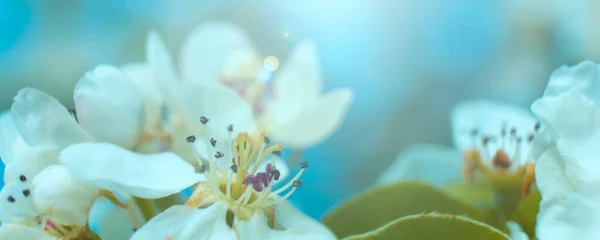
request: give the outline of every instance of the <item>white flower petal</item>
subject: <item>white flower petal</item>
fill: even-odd
[[[258,57],[251,43],[243,30],[236,26],[225,22],[211,22],[200,25],[192,32],[183,45],[180,60],[183,77],[186,81],[200,83],[217,83],[224,71],[229,68],[237,68],[251,61],[255,61]]]
[[[25,141],[32,147],[39,146],[54,146],[62,148],[75,143],[89,141],[93,138],[87,134],[78,124],[65,107],[60,104],[56,99],[38,90],[30,88],[24,88],[18,92],[11,109],[12,114],[16,126]]]
[[[219,141],[224,143],[229,134],[227,130],[229,125],[233,125],[235,132],[256,132],[256,125],[251,107],[245,100],[232,90],[224,86],[215,84],[188,84],[181,91],[179,101],[184,104],[189,116],[189,120],[194,122],[186,124],[199,124],[200,117],[204,116],[210,119],[206,126],[208,136],[213,137]]]
[[[555,138],[559,138],[557,145],[558,150],[564,159],[565,163],[563,167],[575,185],[585,182],[596,181],[600,180],[600,175],[596,174],[600,171],[600,163],[597,159],[597,150],[600,145],[600,115],[597,105],[576,89],[572,89],[556,97],[544,97],[535,101],[532,105],[532,110],[538,117],[544,126]]]
[[[294,113],[289,110],[285,110],[278,112],[277,108],[270,108],[269,116],[272,122],[267,122],[267,132],[272,138],[288,147],[306,147],[310,145],[315,144],[323,140],[333,133],[341,123],[348,107],[353,99],[353,93],[348,89],[337,89],[329,92],[315,101],[305,104],[301,109],[296,109]]]
[[[166,102],[172,105],[176,105],[176,97],[178,94],[179,89],[178,87],[180,83],[170,55],[157,32],[151,32],[148,37],[146,47],[147,60],[149,67],[153,70],[154,82],[161,92],[161,94]]]
[[[111,142],[126,148],[130,148],[137,142],[143,127],[143,108],[142,97],[138,90],[137,86],[119,69],[113,66],[105,65],[101,65],[92,70],[87,72],[75,86],[74,94],[74,98],[79,124],[99,141]]]
[[[48,166],[58,163],[58,158],[59,150],[54,148],[35,147],[19,154],[15,158],[15,160],[6,165],[4,176],[4,182],[9,183],[13,181],[22,181],[21,177],[27,180],[24,181],[30,181],[41,171]]]
[[[128,239],[133,235],[134,231],[133,232],[134,227],[128,214],[127,215],[127,210],[117,207],[105,198],[99,198],[90,209],[89,224],[92,229],[96,229],[97,232],[102,239]]]
[[[0,239],[7,240],[21,240],[25,239],[30,240],[57,240],[57,238],[45,235],[44,232],[39,229],[38,228],[15,224],[3,224],[0,227]]]
[[[523,139],[527,139],[527,134],[534,134],[534,127],[536,120],[530,112],[524,109],[514,106],[486,100],[470,100],[456,104],[451,113],[452,134],[455,146],[461,150],[465,150],[474,146],[474,141],[480,141],[481,136],[500,136],[503,126],[508,130],[514,127],[517,131],[517,135],[522,137]],[[520,159],[525,159],[528,152],[528,145],[527,141],[522,141]],[[474,139],[471,133],[475,128],[478,132],[478,139]]]
[[[523,230],[518,223],[510,221],[506,223],[510,231],[510,239],[513,240],[529,240],[529,238],[526,233],[523,232]]]
[[[5,165],[11,162],[18,153],[26,151],[29,147],[24,141],[18,131],[16,127],[10,111],[6,111],[0,114],[0,158]]]
[[[61,163],[69,167],[76,176],[107,190],[126,193],[143,198],[161,198],[178,192],[204,179],[203,175],[194,172],[194,167],[173,153],[139,154],[108,143],[84,143],[71,146],[62,151],[59,158]]]
[[[544,93],[544,96],[556,96],[567,91],[572,88],[577,89],[587,96],[589,98],[596,102],[600,102],[600,65],[590,61],[584,61],[572,67],[563,66],[554,71],[551,77]]]
[[[576,190],[576,187],[570,178],[565,168],[565,161],[556,148],[550,148],[549,150],[542,154],[536,163],[535,169],[536,175],[536,183],[540,191],[542,198],[540,209],[544,208],[547,205],[563,198],[567,194]]]
[[[291,230],[299,230],[308,233],[313,233],[323,237],[323,239],[336,239],[334,234],[325,226],[321,223],[311,218],[302,212],[295,208],[287,201],[283,201],[275,206],[275,211],[277,223],[286,229]]]
[[[298,108],[304,105],[304,103],[314,101],[318,98],[322,91],[322,82],[317,53],[316,48],[312,42],[303,42],[295,48],[289,60],[286,64],[282,64],[282,69],[275,81],[275,86],[277,97],[274,101],[289,108]]]
[[[152,133],[157,127],[161,126],[163,98],[154,78],[154,73],[152,68],[148,64],[142,63],[135,64],[131,64],[121,67],[122,70],[137,87],[142,97],[145,108],[145,130]]]
[[[136,231],[130,240],[163,240],[169,237],[178,240],[207,240],[211,239],[228,240],[233,240],[237,239],[232,229],[227,224],[225,219],[227,208],[218,203],[204,209],[200,209],[184,206],[175,206],[171,207],[160,214],[153,218],[141,228]]]
[[[6,183],[0,192],[0,212],[1,212],[9,217],[14,218],[28,219],[30,220],[41,213],[34,205],[33,201],[30,195],[31,191],[27,192],[27,190],[30,190],[30,186],[29,182],[13,181],[15,182]]]
[[[33,180],[31,187],[31,193],[34,202],[37,207],[48,215],[53,222],[64,225],[86,226],[88,219],[88,214],[91,207],[98,195],[98,188],[74,176],[68,168],[62,165],[52,165],[41,171]]]
[[[556,203],[542,209],[537,216],[536,233],[536,237],[540,239],[572,239],[591,240],[600,238],[600,228],[596,227],[600,224],[600,213],[598,207],[598,202],[600,202],[600,191],[598,191],[599,182],[594,182],[578,187],[578,191],[567,195],[565,200]]]
[[[294,223],[295,227],[287,228],[283,230],[277,230],[269,228],[267,223],[267,219],[262,211],[256,211],[249,221],[242,221],[235,218],[234,225],[238,234],[239,240],[250,240],[273,239],[299,239],[297,240],[306,239],[336,239],[332,233],[320,224],[316,225],[307,225],[304,223],[304,219],[290,218],[294,221],[298,220],[301,223]],[[286,212],[286,214],[291,214],[290,212]]]
[[[419,181],[441,187],[461,180],[462,153],[454,148],[440,145],[424,144],[420,144],[407,147],[406,149],[399,153],[394,163],[381,175],[377,181],[377,185],[388,184],[403,181]]]

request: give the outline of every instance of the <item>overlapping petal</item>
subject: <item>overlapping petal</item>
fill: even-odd
[[[70,114],[65,107],[60,104],[56,99],[38,90],[30,88],[24,88],[18,92],[11,109],[12,116],[16,126],[25,142],[32,146],[54,146],[59,148],[63,148],[72,144],[85,141],[91,141],[92,137],[84,131]]]
[[[26,151],[29,147],[24,141],[20,135],[17,129],[13,120],[12,115],[10,111],[6,111],[0,114],[0,158],[5,165],[11,162],[17,154],[21,152]]]
[[[461,180],[462,153],[454,148],[440,145],[421,144],[408,147],[399,154],[395,161],[377,180],[377,184],[388,184],[400,181],[420,181],[440,187]]]
[[[197,83],[219,83],[220,77],[227,74],[227,69],[236,70],[248,63],[258,60],[258,56],[246,34],[243,30],[236,26],[225,22],[209,22],[201,25],[192,32],[183,45],[181,53],[181,70],[185,81]]]
[[[108,143],[84,143],[71,146],[62,151],[59,158],[61,163],[67,166],[76,176],[101,188],[117,192],[121,192],[144,198],[160,198],[176,193],[204,179],[203,175],[195,173],[193,166],[189,164],[173,153],[139,154]]]
[[[0,239],[13,240],[19,239],[36,240],[57,240],[57,238],[45,235],[40,229],[17,224],[3,224],[0,227]]]
[[[42,212],[36,208],[30,194],[31,192],[30,188],[31,186],[29,182],[14,181],[9,183],[6,183],[0,192],[0,211],[4,214],[6,218],[11,219],[11,218],[18,219],[32,219]]]
[[[563,66],[554,71],[550,78],[550,79],[544,93],[544,96],[556,96],[562,93],[564,93],[571,89],[576,89],[580,91],[589,98],[596,102],[600,102],[600,65],[590,61],[584,61],[572,67]]]
[[[237,239],[232,229],[227,224],[225,219],[227,208],[219,203],[217,203],[205,209],[200,209],[184,206],[175,206],[171,207],[160,214],[153,218],[141,228],[132,236],[131,240],[163,240],[168,238],[180,240],[207,240],[211,239],[228,240],[233,240]]]
[[[13,161],[6,165],[4,175],[4,182],[9,183],[13,181],[30,181],[41,171],[48,166],[58,163],[58,156],[59,152],[58,149],[50,147],[34,147],[36,148],[31,148],[18,154]]]
[[[126,148],[131,148],[137,141],[143,129],[144,113],[144,106],[142,100],[142,96],[134,82],[127,77],[121,70],[116,67],[107,65],[101,65],[86,73],[75,86],[74,94],[74,98],[79,124],[99,141],[104,141],[111,142]]]
[[[74,176],[68,168],[62,165],[52,165],[41,171],[33,180],[31,187],[31,194],[36,207],[45,212],[52,221],[58,224],[70,226],[74,225],[79,226],[86,226],[88,219],[88,214],[91,207],[98,195],[99,189],[95,186],[84,181]]]
[[[299,147],[306,146],[320,142],[333,133],[341,123],[345,115],[347,109],[353,98],[353,93],[348,89],[337,89],[329,92],[315,101],[306,103],[300,108],[278,112],[276,107],[270,108],[269,116],[267,124],[267,133],[271,135],[275,140],[287,146],[294,147]]]

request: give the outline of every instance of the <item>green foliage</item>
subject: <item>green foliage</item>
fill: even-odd
[[[323,220],[324,224],[330,228],[336,235],[341,238],[352,235],[361,234],[374,230],[391,222],[399,218],[416,214],[436,212],[442,214],[462,215],[480,221],[484,221],[488,217],[488,212],[470,205],[428,185],[415,182],[401,182],[393,184],[381,186],[370,190],[358,196],[343,204],[326,216]]]
[[[505,234],[484,223],[476,221],[466,217],[450,215],[432,214],[418,214],[397,219],[375,230],[363,234],[346,237],[345,240],[375,240],[396,239],[441,240],[446,239],[450,240],[461,239],[509,240],[509,237]]]

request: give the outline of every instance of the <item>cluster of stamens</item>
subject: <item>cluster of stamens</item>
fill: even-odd
[[[258,138],[252,138],[247,132],[241,132],[233,139],[233,125],[228,126],[229,139],[226,144],[227,148],[226,154],[217,150],[217,140],[213,138],[206,142],[208,151],[208,159],[204,159],[195,145],[197,137],[193,136],[187,137],[187,141],[191,143],[192,149],[195,153],[200,169],[206,175],[208,185],[218,200],[227,204],[230,209],[244,208],[248,210],[270,207],[291,196],[296,189],[303,184],[298,180],[308,166],[308,162],[302,162],[300,170],[292,180],[277,190],[273,190],[274,182],[279,180],[281,173],[276,167],[276,161],[281,155],[282,145],[269,146],[270,140],[262,132]],[[231,164],[228,168],[218,167],[223,165],[217,161],[230,161],[223,159],[226,155],[231,157]],[[201,123],[208,124],[208,118],[202,116]],[[266,163],[264,169],[259,169],[262,163]],[[288,191],[284,196],[278,197],[284,191]]]
[[[503,126],[500,132],[500,138],[498,143],[496,138],[492,136],[480,136],[477,129],[471,130],[471,135],[474,141],[474,147],[465,151],[464,155],[463,170],[463,176],[469,182],[473,182],[475,173],[477,171],[494,174],[499,173],[503,176],[522,176],[521,193],[523,197],[529,193],[531,185],[535,178],[534,165],[533,161],[531,161],[533,152],[531,146],[534,139],[534,135],[540,128],[540,124],[536,123],[534,127],[534,134],[527,135],[527,148],[528,152],[522,156],[522,137],[517,136],[517,131],[514,127],[507,131],[507,128]],[[512,156],[509,155],[510,150],[512,150]],[[495,142],[495,148],[492,146]]]

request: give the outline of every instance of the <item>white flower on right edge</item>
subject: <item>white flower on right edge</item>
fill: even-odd
[[[542,127],[540,133],[543,137],[536,137],[536,141],[545,150],[537,160],[536,171],[536,180],[542,196],[539,213],[537,219],[536,235],[540,239],[548,240],[557,239],[600,239],[600,205],[600,144],[600,109],[598,105],[600,98],[600,65],[586,61],[572,67],[563,66],[555,71],[552,75],[543,96],[532,104],[531,109],[541,121]]]

